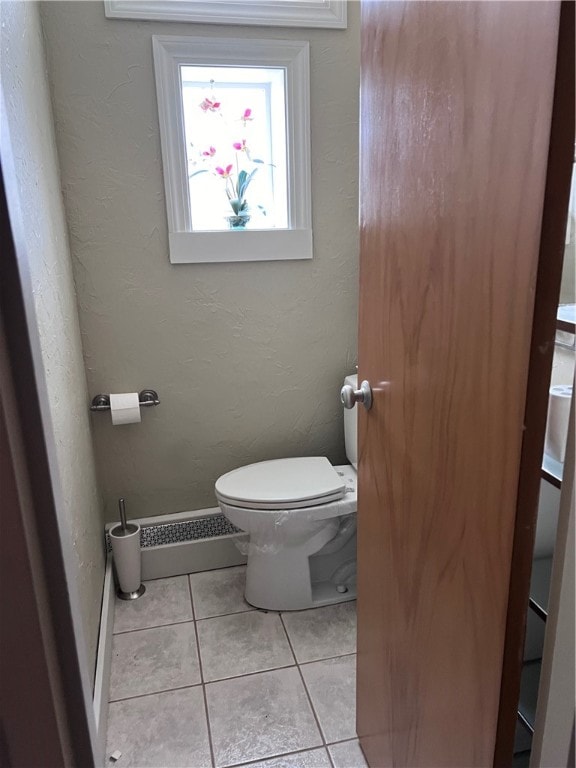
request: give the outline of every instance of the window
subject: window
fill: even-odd
[[[307,42],[248,40],[154,36],[153,40],[169,232],[170,258],[172,263],[312,258],[309,137],[309,71]]]
[[[189,182],[189,199],[192,231],[215,231],[236,228],[263,229],[288,228],[285,105],[285,71],[279,68],[216,67],[182,66],[180,70]]]

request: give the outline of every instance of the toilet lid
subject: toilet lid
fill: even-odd
[[[339,499],[343,496],[345,489],[345,481],[325,457],[308,457],[267,461],[245,466],[227,473],[217,480],[215,487],[217,497],[235,506],[270,510],[295,508],[318,505]]]

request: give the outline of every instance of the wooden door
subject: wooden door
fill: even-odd
[[[362,7],[361,159],[361,235],[359,376],[373,384],[373,410],[360,413],[358,577],[358,734],[371,768],[455,767],[491,766],[494,756],[534,298],[554,86],[559,10],[558,2],[370,2]]]

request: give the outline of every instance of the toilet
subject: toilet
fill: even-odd
[[[220,477],[216,482],[215,490],[220,508],[227,519],[250,536],[247,546],[246,601],[255,607],[271,610],[299,610],[356,599],[357,409],[344,411],[345,446],[349,465],[334,466],[324,457],[291,458],[260,462],[236,469]],[[352,375],[345,378],[345,383],[357,389],[357,375]]]

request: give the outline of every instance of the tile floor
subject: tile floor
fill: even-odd
[[[107,756],[118,750],[123,754],[115,763],[108,758],[108,765],[123,768],[224,768],[243,765],[255,768],[367,768],[355,734],[355,679],[356,619],[354,602],[297,612],[280,613],[257,611],[243,600],[245,570],[243,566],[147,582],[145,595],[133,603],[117,600],[115,609]]]

